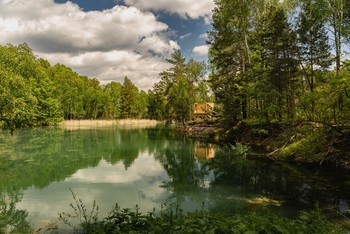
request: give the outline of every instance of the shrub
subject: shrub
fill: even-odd
[[[74,212],[73,216],[67,213],[60,214],[60,219],[67,224],[71,224],[70,219],[77,219],[80,223],[80,227],[73,227],[73,232],[86,233],[152,233],[156,234],[167,233],[228,233],[292,233],[345,233],[345,230],[341,227],[329,222],[319,210],[308,212],[301,212],[299,216],[295,219],[290,219],[278,216],[266,210],[259,212],[232,215],[221,213],[210,213],[204,210],[186,213],[178,207],[174,209],[170,207],[162,206],[160,212],[156,213],[155,209],[151,212],[145,214],[139,213],[139,207],[136,205],[134,210],[128,209],[121,209],[117,204],[105,219],[101,221],[97,221],[97,209],[94,201],[91,213],[87,211],[81,199],[77,199],[72,192],[75,201],[75,205],[70,205]]]

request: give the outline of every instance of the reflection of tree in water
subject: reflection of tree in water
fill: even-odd
[[[118,132],[119,136],[116,140],[112,145],[112,150],[111,157],[106,161],[110,161],[113,165],[121,161],[123,162],[125,169],[128,169],[139,155],[139,153],[147,149],[147,136],[145,133],[146,130],[140,129],[131,129],[129,130],[125,130]]]
[[[211,190],[215,190],[220,191],[222,198],[232,198],[232,194],[239,194],[234,198],[238,200],[243,197],[253,198],[258,196],[265,197],[282,201],[281,209],[287,209],[296,211],[302,209],[308,209],[313,208],[317,205],[324,208],[331,206],[339,208],[342,203],[350,204],[350,191],[345,189],[343,183],[346,179],[341,179],[327,175],[319,168],[312,169],[278,162],[258,160],[247,160],[243,158],[231,151],[230,153],[218,152],[215,158],[208,164],[210,168],[214,173],[215,177],[211,184]],[[222,204],[217,207],[223,207],[227,206],[227,200],[222,199]]]
[[[0,194],[2,194],[1,206],[0,233],[2,233],[1,228],[5,228],[7,224],[25,227],[25,218],[28,212],[15,209],[15,204],[20,201],[20,196],[15,195],[20,191],[23,191],[29,187],[44,188],[54,181],[60,181],[72,175],[80,169],[97,166],[99,162],[103,159],[113,164],[119,163],[123,163],[126,169],[129,168],[141,152],[154,151],[166,141],[166,134],[171,134],[158,129],[113,129],[115,128],[75,131],[66,131],[62,129],[46,128],[36,128],[38,129],[20,130],[15,132],[13,136],[5,133],[0,134]],[[11,217],[18,218],[18,225],[15,221]],[[7,194],[6,199],[5,198],[3,194]],[[23,231],[19,233],[28,233]]]
[[[38,129],[22,130],[16,131],[12,137],[7,133],[0,134],[0,191],[7,191],[11,189],[20,190],[33,186],[39,188],[43,188],[55,181],[61,181],[70,176],[80,169],[97,166],[99,162],[103,159],[113,164],[122,162],[126,168],[130,167],[140,153],[147,150],[150,144],[158,147],[157,139],[161,133],[157,130],[139,129],[106,129],[74,131],[66,131],[62,129],[56,129],[36,128]],[[148,134],[149,130],[153,134]],[[154,147],[153,151],[157,151]]]
[[[178,139],[169,139],[169,144],[160,151],[156,152],[155,158],[160,161],[171,180],[163,182],[163,187],[173,192],[173,196],[169,199],[178,204],[180,204],[186,200],[186,198],[196,198],[199,203],[203,202],[205,199],[205,193],[206,189],[205,182],[205,178],[209,173],[207,167],[203,166],[198,160],[194,158],[194,146],[193,142],[187,141],[184,139],[176,138]]]
[[[144,152],[154,156],[163,166],[169,176],[169,181],[165,181],[163,186],[173,194],[172,201],[180,203],[186,200],[195,200],[199,203],[210,200],[213,207],[221,208],[227,206],[227,202],[235,199],[234,195],[242,198],[259,195],[284,201],[283,206],[295,207],[313,206],[318,200],[319,204],[341,206],[347,213],[347,204],[349,204],[350,192],[347,188],[346,183],[350,179],[345,176],[339,177],[333,172],[327,175],[316,169],[304,169],[300,167],[268,161],[258,161],[246,160],[236,155],[233,151],[229,152],[216,150],[216,157],[207,161],[204,159],[194,158],[195,144],[171,130],[158,128],[142,129],[109,129],[78,131],[65,131],[61,129],[38,129],[16,131],[13,137],[0,135],[0,192],[20,191],[32,186],[42,188],[54,181],[61,181],[83,168],[96,166],[103,159],[113,164],[122,163],[127,170],[139,155]],[[11,210],[9,204],[7,202],[7,209]],[[349,173],[341,173],[345,175]]]
[[[22,195],[17,193],[1,193],[0,206],[0,233],[30,233],[33,231],[30,224],[26,219],[28,215],[28,212],[24,210],[20,210],[16,209],[16,204],[22,199]]]

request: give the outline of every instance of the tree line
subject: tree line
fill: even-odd
[[[174,120],[185,122],[194,119],[193,104],[197,102],[213,102],[215,96],[216,114],[227,128],[245,119],[255,119],[262,122],[293,122],[297,120],[308,120],[337,126],[350,124],[350,61],[344,48],[350,44],[350,2],[343,0],[272,0],[254,1],[232,0],[216,0],[213,12],[212,31],[208,32],[209,56],[209,66],[193,59],[186,60],[180,51],[174,51],[168,60],[169,68],[159,74],[160,80],[147,92],[138,89],[126,76],[122,84],[115,82],[103,85],[96,79],[79,75],[66,66],[59,64],[52,66],[44,59],[37,58],[26,44],[0,46],[0,127],[11,130],[22,127],[54,124],[64,119],[100,119],[141,118]]]
[[[210,82],[217,101],[222,107],[221,114],[227,126],[231,126],[243,119],[255,119],[265,122],[289,122],[297,120],[308,120],[321,122],[333,125],[343,125],[350,124],[350,60],[346,59],[344,47],[350,45],[350,2],[345,0],[264,0],[254,1],[232,0],[215,0],[216,7],[213,12],[213,30],[209,32],[208,44],[210,45],[209,57],[211,68]]]
[[[179,51],[174,52],[168,61],[172,67],[160,74],[162,78],[160,82],[156,84],[153,89],[148,91],[139,90],[127,76],[123,83],[113,82],[103,85],[96,79],[79,75],[70,68],[60,64],[52,65],[47,61],[36,56],[27,44],[13,45],[9,44],[0,47],[0,128],[11,130],[24,127],[53,125],[65,119],[109,119],[132,118],[166,119],[187,120],[192,116],[192,106],[194,102],[208,100],[208,87],[205,81],[206,64],[191,59],[187,62]]]

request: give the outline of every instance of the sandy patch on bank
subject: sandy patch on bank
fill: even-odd
[[[59,124],[59,126],[65,129],[73,130],[80,129],[90,129],[104,127],[114,126],[127,127],[127,128],[132,127],[138,128],[145,127],[151,127],[165,123],[162,121],[151,120],[145,119],[123,119],[119,120],[66,120]]]

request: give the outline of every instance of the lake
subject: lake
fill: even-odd
[[[207,143],[189,139],[166,127],[140,128],[133,128],[110,126],[93,129],[71,130],[59,128],[37,128],[16,131],[13,136],[5,132],[0,132],[0,233],[15,230],[24,230],[30,227],[43,232],[50,227],[62,227],[57,214],[63,212],[73,213],[68,204],[73,203],[72,191],[90,209],[94,200],[100,208],[100,218],[105,217],[117,202],[122,208],[133,208],[137,204],[142,212],[150,211],[154,208],[181,206],[185,211],[203,209],[213,212],[242,212],[267,209],[279,214],[292,217],[302,210],[313,209],[317,206],[327,208],[326,212],[348,216],[350,200],[350,173],[338,169],[305,168],[304,166],[268,161],[247,160],[239,157],[231,150]]]

